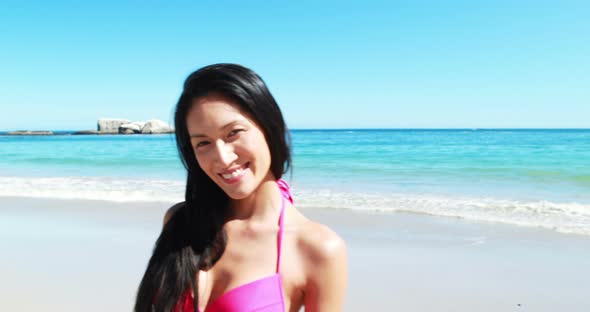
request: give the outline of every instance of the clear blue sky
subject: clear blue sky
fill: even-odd
[[[82,1],[27,1],[3,0],[0,5],[0,130],[31,129],[93,129],[99,117],[117,117],[139,120],[157,118],[169,122],[184,79],[191,72],[202,66],[218,62],[236,62],[252,68],[263,77],[276,97],[291,128],[348,128],[569,127],[590,128],[590,1],[466,1],[292,1],[96,1],[95,5]]]

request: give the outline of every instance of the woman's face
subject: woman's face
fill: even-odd
[[[198,164],[207,175],[233,199],[243,199],[252,194],[258,187],[262,181],[275,180],[270,170],[271,158],[269,148],[263,133],[256,123],[235,104],[227,98],[218,94],[213,94],[194,100],[188,112],[186,120],[191,142]]]

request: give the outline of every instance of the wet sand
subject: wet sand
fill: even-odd
[[[342,210],[304,209],[304,214],[333,228],[347,241],[349,256],[349,282],[345,311],[589,311],[590,303],[590,236],[557,233],[547,230],[490,223],[476,223],[458,219],[407,214],[371,214]],[[0,202],[0,239],[2,246],[0,261],[0,311],[131,311],[136,289],[162,224],[162,216],[169,203],[117,203],[104,201],[40,199],[1,197]]]

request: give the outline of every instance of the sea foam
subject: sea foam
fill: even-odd
[[[294,183],[292,189],[296,207],[307,208],[349,209],[356,211],[388,213],[400,212],[459,218],[476,221],[495,222],[550,229],[560,232],[590,235],[590,205],[573,202],[554,202],[543,200],[531,200],[527,201],[488,197],[418,193],[382,193],[346,192],[333,189],[307,188]],[[0,196],[71,199],[102,200],[118,202],[163,202],[174,203],[184,200],[184,181],[176,180],[136,179],[126,179],[107,177],[0,177]]]
[[[168,202],[172,203],[182,201],[184,196],[184,182],[176,180],[132,179],[126,179],[106,177],[37,177],[33,178],[25,177],[0,177],[0,196],[8,196],[44,198],[100,200],[119,202]]]
[[[573,202],[561,203],[543,200],[533,201],[527,201],[487,197],[417,193],[370,193],[340,192],[327,189],[323,190],[301,190],[293,192],[299,207],[317,207],[337,209],[349,209],[358,211],[377,212],[401,212],[460,218],[467,220],[504,223],[522,226],[539,227],[566,233],[572,233],[590,235],[590,205]]]

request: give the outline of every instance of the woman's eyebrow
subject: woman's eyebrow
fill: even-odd
[[[227,128],[237,123],[243,122],[245,120],[241,119],[237,119],[239,120],[235,120],[223,126],[218,130],[221,131],[222,131]],[[194,138],[207,137],[207,135],[203,134],[190,134],[190,138]]]

